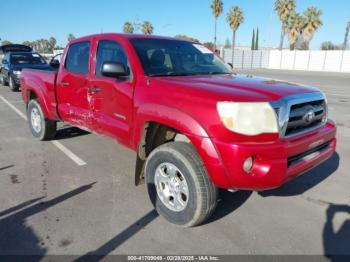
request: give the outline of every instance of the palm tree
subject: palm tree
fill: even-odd
[[[314,34],[323,24],[321,20],[321,18],[322,12],[318,9],[315,7],[309,7],[304,13],[304,20],[303,32],[302,32],[304,43],[305,49],[309,50],[309,44],[312,39]]]
[[[3,40],[1,43],[1,45],[5,45],[12,44],[12,42],[7,40]]]
[[[193,42],[198,43],[199,43],[201,42],[197,39],[190,36],[178,34],[179,35],[175,35],[175,38],[177,38]]]
[[[48,53],[50,48],[49,45],[49,41],[46,39],[41,39],[42,41],[42,50],[43,48],[42,52],[47,53]]]
[[[28,41],[24,41],[23,43],[22,41],[22,44],[28,46],[32,47],[32,42]]]
[[[348,21],[346,29],[344,41],[343,46],[343,50],[346,50],[347,47],[348,37],[350,29],[350,21]]]
[[[283,48],[283,44],[285,36],[285,35],[287,32],[287,22],[290,15],[293,10],[294,12],[296,5],[296,0],[276,0],[275,3],[275,10],[278,14],[278,16],[282,24],[281,29],[281,33],[279,49],[282,50]]]
[[[37,49],[37,40],[34,40],[31,45],[32,49],[36,51]]]
[[[49,48],[51,53],[53,53],[54,50],[56,46],[57,41],[54,37],[50,37],[49,40]]]
[[[220,0],[213,0],[213,1],[210,7],[211,7],[213,15],[215,19],[215,26],[214,43],[214,51],[216,51],[217,41],[217,22],[218,18],[221,14],[223,11],[223,2]]]
[[[305,25],[305,18],[299,14],[294,11],[292,12],[291,12],[289,17],[286,23],[288,33],[288,37],[290,48],[290,50],[294,50],[299,37],[301,35],[302,29]]]
[[[240,7],[236,6],[234,7],[232,7],[229,11],[226,18],[229,25],[233,32],[232,39],[232,63],[233,65],[234,56],[235,40],[236,36],[236,32],[240,25],[241,24],[244,22],[244,16],[243,12]]]
[[[70,42],[76,39],[76,37],[72,34],[70,33],[67,38],[68,42]]]
[[[43,40],[42,38],[37,40],[38,42],[38,52],[40,53],[45,51],[43,51],[44,49],[44,39]]]
[[[123,27],[123,31],[124,33],[128,33],[132,34],[134,31],[134,26],[129,22],[125,22]]]
[[[211,50],[214,50],[214,43],[210,42],[206,42],[204,43],[202,44]]]
[[[142,31],[145,35],[149,35],[153,34],[154,29],[152,24],[148,21],[145,21],[142,26]]]

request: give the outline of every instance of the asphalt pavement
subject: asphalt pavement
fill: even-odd
[[[9,87],[0,87],[0,254],[35,254],[39,256],[61,254],[83,256],[87,254],[213,254],[217,255],[232,254],[297,254],[320,255],[325,253],[350,254],[350,108],[350,74],[317,73],[265,70],[248,70],[241,72],[317,86],[328,96],[330,118],[336,121],[338,128],[338,152],[327,162],[278,189],[259,193],[242,191],[235,192],[221,191],[218,207],[213,217],[205,224],[195,228],[185,229],[168,223],[154,211],[148,198],[145,186],[134,187],[134,176],[135,153],[104,137],[98,136],[61,124],[56,142],[40,142],[32,137],[25,119],[25,107],[21,99],[21,94],[10,92]]]

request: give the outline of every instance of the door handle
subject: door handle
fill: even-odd
[[[67,82],[61,82],[61,86],[65,87],[70,85],[69,84],[68,82]]]
[[[102,90],[98,87],[92,86],[94,87],[91,87],[89,88],[91,93],[97,93],[101,91]]]

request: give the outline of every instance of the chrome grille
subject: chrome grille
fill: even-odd
[[[280,137],[289,137],[304,133],[309,132],[318,128],[322,126],[326,122],[327,118],[327,104],[324,96],[319,92],[315,92],[311,93],[307,93],[289,96],[285,97],[278,101],[270,103],[275,110],[278,119],[280,132]]]
[[[314,127],[319,125],[323,122],[326,115],[326,105],[325,100],[318,100],[316,101],[311,101],[306,103],[298,104],[291,106],[289,118],[285,135],[286,136],[292,135]],[[313,118],[309,121],[307,121],[309,111]]]

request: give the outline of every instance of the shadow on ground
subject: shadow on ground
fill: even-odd
[[[65,128],[64,128],[57,130],[57,135],[56,133],[55,139],[58,140],[72,138],[86,135],[91,134],[88,132],[83,130],[76,127],[67,127]]]
[[[347,219],[340,227],[338,231],[334,227],[334,218],[337,213],[343,213],[350,214],[350,205],[341,205],[325,202],[321,203],[328,205],[326,213],[326,220],[322,234],[324,249],[324,253],[327,258],[335,262],[350,261],[350,219]],[[277,189],[265,191],[259,193],[262,197],[275,196],[285,197],[292,196],[301,195],[322,182],[338,170],[340,158],[336,152],[330,159],[317,167],[292,181]]]
[[[159,215],[155,210],[152,210],[135,222],[104,244],[95,250],[88,253],[80,257],[76,261],[99,261],[112,252],[129,239],[136,234],[143,228],[155,220]],[[220,200],[218,206],[216,210],[212,216],[205,224],[213,222],[222,218],[231,213],[243,204],[250,196],[253,193],[249,191],[240,191],[232,193],[226,190],[222,190],[220,193]]]
[[[350,261],[350,219],[348,219],[342,224],[338,230],[335,228],[333,223],[336,213],[345,213],[348,218],[350,214],[350,205],[344,205],[330,204],[326,212],[326,222],[323,231],[323,235],[324,255],[332,261],[338,262],[339,261]]]
[[[107,242],[95,250],[84,255],[75,260],[80,262],[91,261],[99,261],[116,249],[130,238],[137,233],[143,228],[149,224],[159,216],[155,210],[152,210],[135,222]]]
[[[306,173],[277,189],[259,192],[259,196],[260,195],[264,197],[273,196],[283,196],[281,197],[300,195],[312,188],[316,186],[327,178],[331,175],[338,169],[339,165],[339,156],[336,152],[332,157],[325,162],[310,171]]]
[[[219,201],[216,209],[211,217],[204,224],[208,224],[216,221],[230,214],[236,210],[246,202],[252,194],[254,192],[250,191],[244,191],[230,192],[226,190],[220,190],[219,197]]]
[[[10,165],[6,166],[0,167],[0,171],[1,171],[14,167],[14,165]]]
[[[95,182],[78,188],[53,199],[52,200],[39,202],[43,197],[38,198],[27,201],[16,206],[0,212],[0,256],[9,256],[14,255],[18,256],[25,255],[36,255],[32,257],[26,257],[25,261],[38,261],[47,253],[47,249],[44,244],[43,240],[39,238],[31,227],[27,223],[27,219],[32,216],[44,211],[87,190],[91,189]],[[19,212],[12,214],[12,213],[17,211]]]

